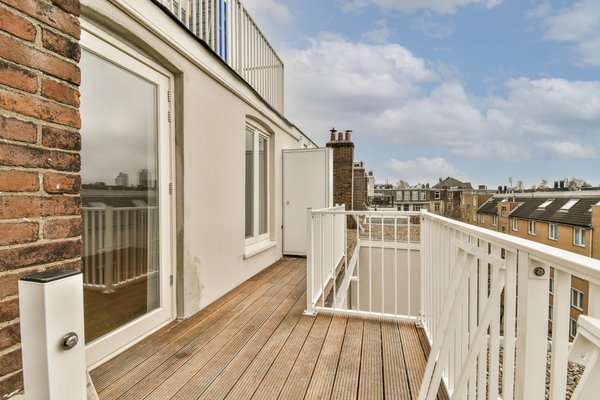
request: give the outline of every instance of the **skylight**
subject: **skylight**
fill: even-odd
[[[546,208],[546,207],[555,201],[555,199],[549,199],[547,200],[538,207],[544,209]]]
[[[560,210],[563,211],[567,211],[573,207],[579,200],[580,199],[570,199],[569,201],[562,206]]]

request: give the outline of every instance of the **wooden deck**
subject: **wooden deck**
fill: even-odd
[[[174,322],[91,372],[91,376],[101,399],[327,399],[415,399],[424,370],[429,347],[423,331],[411,323],[326,315],[302,316],[305,306],[305,259],[285,258],[236,288],[195,316],[181,322]]]

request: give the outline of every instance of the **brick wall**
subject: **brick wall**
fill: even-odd
[[[77,65],[80,55],[78,39],[80,35],[79,14],[79,0],[0,0],[0,398],[22,388],[21,359],[17,284],[19,277],[35,271],[60,267],[80,269],[81,244],[80,191],[80,135],[79,94],[80,72]]]
[[[592,251],[592,257],[600,260],[600,205],[595,205],[597,206],[592,206],[592,219],[591,217],[592,225],[591,231]]]
[[[366,184],[366,178],[364,164],[361,162],[357,163],[354,163],[353,174],[353,210],[365,210],[367,201]]]
[[[353,203],[352,199],[353,195],[353,167],[354,145],[350,138],[349,132],[346,132],[345,138],[342,132],[338,132],[337,139],[333,130],[331,134],[331,140],[325,145],[333,149],[333,204],[345,204],[346,210],[351,210]]]

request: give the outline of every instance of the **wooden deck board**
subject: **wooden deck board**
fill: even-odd
[[[320,314],[316,317],[301,315],[305,305],[305,259],[285,258],[242,284],[190,319],[172,323],[96,369],[91,374],[101,399],[236,399],[397,399],[416,399],[429,348],[425,334],[412,323]],[[441,400],[448,399],[443,389],[437,397]]]

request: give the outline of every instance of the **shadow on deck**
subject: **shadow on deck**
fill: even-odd
[[[412,323],[319,314],[316,318],[301,315],[306,305],[306,260],[298,258],[285,258],[236,288],[190,319],[172,323],[91,372],[92,378],[101,399],[294,399],[310,398],[321,399],[416,399],[429,348],[424,332]],[[446,398],[445,393],[437,398]]]

